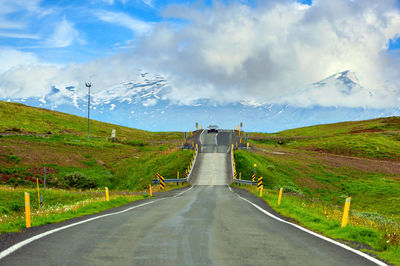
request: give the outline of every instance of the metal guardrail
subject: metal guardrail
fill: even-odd
[[[233,183],[241,184],[246,185],[257,185],[257,181],[248,180],[244,180],[235,178],[235,172],[237,177],[237,175],[235,167],[234,155],[234,151],[239,148],[241,149],[241,147],[234,147],[234,145],[231,145],[231,161],[232,173],[232,177]],[[244,147],[245,150],[248,147]]]
[[[179,179],[165,179],[165,181],[163,182],[168,183],[173,183],[184,182],[188,182],[187,178],[181,178]],[[160,182],[160,180],[158,179],[154,179],[156,180],[152,180],[152,184],[159,184]]]
[[[191,167],[186,179],[187,179],[187,183],[188,181],[189,183],[191,176],[192,173],[197,160],[198,154],[198,145],[196,144],[195,154],[193,162],[192,167]]]
[[[257,182],[255,181],[247,180],[233,179],[233,182],[238,184],[253,185],[257,185]]]
[[[234,148],[236,150],[241,149],[248,150],[252,148],[250,145],[248,149],[247,146],[239,146]]]
[[[198,154],[198,147],[196,143],[196,147],[194,156],[192,164],[190,168],[189,173],[187,173],[187,177],[186,178],[172,179],[164,179],[164,183],[178,183],[189,182],[190,180],[191,175],[195,164],[197,160]],[[160,184],[160,179],[154,179],[150,182],[153,184]],[[160,176],[158,172],[157,175],[159,175]]]

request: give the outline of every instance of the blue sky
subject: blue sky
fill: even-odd
[[[299,88],[346,70],[354,71],[362,86],[377,93],[373,100],[364,100],[355,94],[353,99],[346,104],[354,107],[373,106],[377,108],[387,105],[386,95],[390,95],[394,105],[400,95],[399,53],[400,49],[400,17],[399,0],[321,0],[317,1],[305,0],[205,0],[201,1],[175,0],[171,1],[151,0],[96,0],[78,1],[56,0],[1,0],[0,5],[0,74],[0,92],[5,97],[41,97],[54,87],[61,88],[69,86],[81,87],[85,80],[93,79],[99,90],[106,90],[122,82],[134,79],[137,71],[143,71],[162,76],[167,80],[169,93],[164,96],[179,104],[191,104],[202,99],[215,99],[220,103],[241,101],[246,95],[246,101],[277,103],[294,95]],[[337,106],[333,93],[315,105]],[[296,98],[292,103],[307,102]],[[312,99],[324,98],[310,95]]]
[[[164,10],[173,5],[185,5],[200,9],[208,8],[214,4],[212,0],[197,1],[177,0],[166,1],[154,0],[91,0],[87,1],[51,0],[33,0],[31,9],[24,7],[24,1],[17,0],[22,5],[12,4],[13,0],[4,0],[3,5],[12,7],[11,12],[3,14],[3,19],[14,26],[8,28],[0,23],[0,46],[10,47],[24,51],[34,53],[47,62],[56,63],[85,62],[98,57],[107,56],[118,52],[128,45],[125,43],[134,40],[139,33],[132,30],[135,26],[133,19],[147,23],[173,22],[185,24],[184,20],[163,17]],[[104,21],[99,16],[99,12],[110,12],[116,15],[121,14],[133,20],[122,25],[115,21]],[[55,29],[64,23],[65,36],[60,36],[58,45],[49,40],[55,35]],[[226,4],[239,3],[251,6],[256,6],[258,1],[243,1],[225,0],[218,2]],[[310,5],[312,0],[302,0],[301,3]],[[70,37],[72,30],[76,30],[77,36]],[[64,43],[60,38],[65,37]]]
[[[152,23],[171,22],[184,24],[185,20],[167,18],[162,14],[167,8],[173,5],[185,5],[200,9],[211,7],[214,1],[210,0],[199,1],[175,0],[168,1],[152,0],[91,0],[87,1],[51,0],[33,0],[31,10],[23,8],[24,0],[18,0],[22,5],[15,5],[11,12],[3,14],[3,19],[15,26],[8,28],[1,25],[2,20],[0,20],[0,46],[11,47],[24,51],[34,53],[47,62],[56,63],[85,62],[100,57],[115,54],[127,47],[140,33],[135,30],[135,20],[150,24]],[[106,22],[100,18],[100,12],[108,12],[116,16],[123,15],[132,20],[119,23],[113,18]],[[54,44],[50,39],[55,35],[55,29],[64,23],[66,33],[64,43],[60,38],[58,44]],[[242,1],[227,0],[218,2],[226,4],[239,3],[255,7],[259,1]],[[389,50],[400,48],[400,39],[389,40]],[[301,4],[312,5],[312,0],[298,0]],[[13,6],[13,0],[4,0],[5,5]],[[78,33],[71,38],[72,33],[67,31],[70,26],[69,31],[74,30]]]

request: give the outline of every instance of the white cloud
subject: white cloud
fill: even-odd
[[[99,10],[95,14],[100,20],[128,28],[137,33],[145,33],[135,40],[134,49],[120,54],[79,65],[71,64],[61,68],[47,66],[14,68],[0,76],[0,91],[8,97],[15,95],[36,95],[50,89],[52,85],[62,88],[66,86],[80,86],[91,77],[97,90],[104,90],[121,82],[132,80],[138,68],[160,74],[167,79],[170,93],[162,96],[178,103],[191,104],[200,99],[208,98],[220,102],[246,101],[256,103],[261,102],[280,103],[284,101],[301,106],[320,105],[324,106],[371,107],[396,107],[400,94],[400,53],[386,50],[389,39],[398,37],[400,32],[400,13],[396,0],[334,0],[319,0],[310,7],[289,1],[269,1],[256,7],[235,3],[227,5],[218,3],[199,9],[186,6],[174,6],[164,12],[165,17],[187,20],[185,24],[158,23],[153,25],[133,18],[125,14]],[[361,84],[373,92],[372,96],[364,91],[356,91],[346,96],[331,87],[321,91],[315,90],[308,93],[296,93],[298,88],[347,69],[356,72]],[[55,32],[53,42],[60,47],[72,44],[78,37],[76,30],[65,21],[65,26]],[[41,78],[33,79],[33,74]]]
[[[152,7],[154,7],[153,2],[153,0],[142,0],[143,2],[144,3],[150,7],[154,8]]]
[[[120,12],[112,12],[104,10],[100,10],[94,13],[101,20],[105,22],[128,28],[136,33],[143,34],[150,32],[152,28],[152,24],[150,23],[145,22]]]
[[[23,39],[32,39],[37,40],[41,38],[39,35],[35,34],[28,34],[20,33],[2,32],[0,30],[0,37],[12,38]]]
[[[46,45],[50,47],[55,47],[59,48],[71,46],[74,42],[78,42],[82,44],[86,42],[80,38],[78,31],[74,28],[73,24],[64,18],[59,24],[57,24],[54,31],[52,35],[47,41]]]
[[[163,24],[155,27],[153,34],[143,39],[135,53],[140,54],[137,59],[166,77],[173,89],[169,97],[184,103],[190,103],[194,100],[203,97],[210,97],[220,101],[231,101],[241,99],[265,101],[292,93],[299,87],[322,79],[332,74],[349,69],[357,73],[363,85],[376,90],[383,90],[387,81],[395,81],[400,79],[399,73],[388,74],[388,69],[398,69],[400,57],[386,50],[388,40],[400,32],[400,13],[395,1],[338,0],[334,1],[317,1],[310,7],[287,1],[278,1],[261,4],[256,8],[237,3],[229,5],[216,4],[211,8],[201,11],[184,6],[173,6],[165,12],[166,16],[191,21],[184,27],[178,28]],[[314,103],[324,105],[324,101]]]
[[[32,65],[38,65],[41,63],[35,54],[23,52],[14,49],[8,48],[0,48],[0,75],[5,72],[13,68],[21,66]]]
[[[7,38],[32,39],[40,39],[40,36],[37,34],[22,32],[22,30],[26,30],[31,15],[33,15],[40,18],[51,13],[53,11],[50,9],[44,9],[40,7],[41,0],[2,0],[0,3],[0,29],[4,29],[9,31],[0,32],[0,37]],[[24,15],[18,15],[18,19],[13,18],[13,14],[20,13]]]
[[[0,79],[0,90],[3,97],[13,98],[26,97],[40,97],[49,92],[52,85],[53,85],[54,79],[57,75],[57,69],[51,66],[21,66],[19,67],[15,67],[9,71],[3,73]]]
[[[2,0],[0,3],[0,14],[7,14],[15,12],[22,10],[24,10],[35,13],[39,13],[43,11],[40,7],[40,2],[43,0]]]
[[[26,24],[21,22],[16,22],[8,20],[4,18],[0,17],[0,29],[21,29],[26,27]]]

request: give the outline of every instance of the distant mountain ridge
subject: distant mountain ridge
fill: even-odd
[[[323,123],[330,123],[351,120],[361,120],[384,116],[398,115],[398,110],[344,107],[332,106],[325,107],[319,103],[324,101],[325,97],[337,97],[339,101],[350,101],[354,98],[362,98],[367,100],[373,96],[372,91],[362,86],[355,73],[347,70],[330,76],[322,80],[301,88],[295,94],[276,99],[275,103],[251,101],[243,101],[229,104],[219,105],[209,99],[203,99],[192,105],[179,105],[169,101],[166,95],[169,91],[167,80],[161,76],[147,73],[139,73],[130,81],[125,81],[98,92],[94,83],[91,95],[91,114],[94,119],[126,126],[155,131],[186,130],[197,121],[205,126],[209,124],[217,124],[221,127],[230,128],[242,121],[249,131],[274,132],[292,128]],[[20,102],[33,106],[56,110],[82,116],[87,116],[87,89],[68,86],[64,88],[57,88],[53,87],[50,93],[37,97],[27,98],[1,99],[7,101]]]
[[[347,70],[342,72],[332,75],[329,77],[318,82],[311,84],[316,87],[320,87],[330,85],[332,85],[339,89],[342,93],[346,94],[350,94],[356,90],[368,90],[361,85],[356,74],[356,73]],[[370,95],[373,95],[372,94],[368,89]]]

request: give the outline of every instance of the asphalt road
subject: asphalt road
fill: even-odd
[[[252,202],[265,210],[269,210],[267,205],[243,190],[231,190],[227,185],[230,181],[231,171],[229,167],[230,132],[222,132],[217,135],[202,133],[201,141],[205,148],[199,157],[192,175],[193,186],[173,196],[142,201],[146,205],[136,205],[133,209],[77,225],[46,236],[26,245],[0,260],[0,265],[214,265],[368,265],[372,262],[339,246],[300,230],[294,226],[270,217],[248,202]]]

